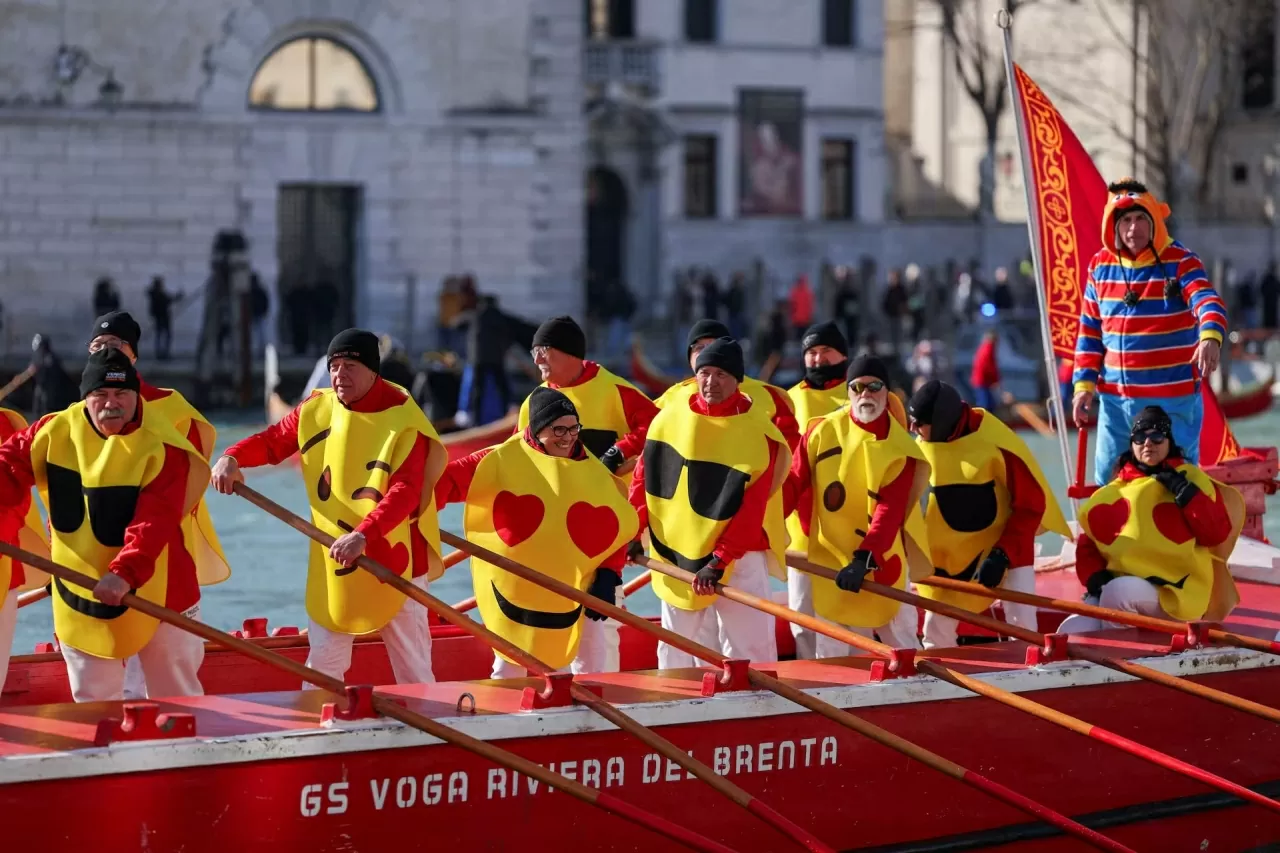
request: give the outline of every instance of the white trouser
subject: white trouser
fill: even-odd
[[[1157,586],[1142,578],[1122,575],[1114,578],[1102,587],[1100,598],[1086,597],[1085,603],[1159,618],[1172,619],[1161,607]],[[1057,633],[1068,634],[1089,632],[1113,628],[1128,627],[1120,623],[1105,621],[1092,617],[1076,614],[1067,617],[1060,625]]]
[[[17,609],[18,590],[8,590],[0,607],[0,693],[2,693],[7,673],[11,652],[12,642],[15,635],[18,607]]]
[[[620,646],[619,623],[614,619],[594,620],[584,616],[577,655],[567,669],[575,675],[598,673],[618,672],[620,668]],[[528,674],[525,668],[505,660],[495,653],[491,676],[496,679],[523,677]]]
[[[204,643],[201,638],[172,625],[160,623],[150,641],[136,654],[145,677],[146,699],[204,695],[198,676],[198,672],[204,657]],[[78,702],[124,700],[125,664],[123,660],[96,657],[70,647],[64,641],[60,648],[66,664],[72,697]],[[183,613],[187,616],[198,621],[201,606],[197,603]]]
[[[884,625],[874,628],[847,626],[840,626],[858,635],[871,638],[878,633],[881,642],[895,648],[920,650],[921,646],[918,637],[919,625],[917,608],[909,605],[900,605],[892,619]],[[820,634],[816,638],[816,657],[820,659],[859,654],[864,652],[842,641]],[[838,624],[826,619],[818,617],[828,624]]]
[[[417,684],[434,683],[435,679],[432,671],[430,627],[426,607],[406,598],[400,610],[379,632],[398,684]],[[332,677],[344,680],[351,661],[354,635],[330,631],[309,619],[308,635],[310,650],[306,665]],[[428,579],[425,575],[412,580],[413,584],[424,590],[428,589]],[[304,684],[302,689],[317,689],[313,685]]]
[[[812,589],[812,575],[793,568],[788,568],[787,585],[787,602],[789,608],[809,616],[815,616]],[[797,659],[814,659],[816,655],[816,634],[792,622],[790,629],[795,641]]]
[[[777,660],[774,616],[718,596],[711,605],[701,610],[684,610],[662,601],[661,622],[664,627],[680,635],[700,642],[709,626],[718,632],[721,651],[731,659],[745,659],[757,663],[771,663]],[[727,585],[758,597],[771,600],[767,552],[751,552],[736,561]],[[704,662],[661,641],[658,646],[658,667],[665,669],[700,666]]]
[[[145,678],[138,655],[134,655],[125,661],[125,677],[123,689],[125,700],[140,699],[146,697],[146,683]]]
[[[924,636],[923,647],[927,649],[956,647],[958,639],[958,620],[932,612],[926,612],[924,624]],[[999,587],[1019,592],[1035,593],[1035,574],[1034,565],[1008,569]],[[1004,602],[1003,608],[1006,621],[1010,624],[1037,631],[1037,608],[1033,605]]]

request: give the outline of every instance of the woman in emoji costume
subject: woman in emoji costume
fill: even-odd
[[[1076,571],[1089,597],[1106,607],[1181,621],[1224,619],[1240,599],[1226,563],[1243,526],[1244,508],[1240,492],[1211,478],[1198,467],[1185,461],[1174,439],[1170,416],[1159,406],[1150,406],[1141,410],[1131,426],[1130,449],[1119,458],[1113,480],[1096,492],[1079,510],[1082,533],[1077,543]],[[1065,633],[1098,630],[1112,625],[1078,614],[1065,620],[1060,630]]]
[[[437,506],[463,501],[466,536],[479,545],[612,603],[619,583],[628,545],[638,533],[638,517],[624,496],[622,483],[581,444],[577,409],[565,393],[541,386],[528,397],[529,426],[498,445],[449,463],[436,489]],[[478,608],[487,627],[555,669],[570,668],[573,673],[605,671],[610,665],[603,616],[474,557],[471,568]],[[524,668],[495,653],[493,678],[524,676]]]

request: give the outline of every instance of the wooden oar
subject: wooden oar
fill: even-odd
[[[591,788],[508,751],[455,730],[421,714],[411,711],[393,700],[374,694],[372,698],[373,707],[381,715],[392,718],[450,744],[476,754],[500,766],[523,774],[696,850],[733,853],[732,849],[652,813],[626,803],[607,793]],[[126,594],[121,601],[128,607],[260,662],[281,670],[339,696],[347,697],[347,686],[342,681],[273,652],[232,636],[181,614],[132,594]],[[88,589],[96,587],[95,579],[1,541],[0,553],[42,570],[68,583]]]
[[[1006,787],[868,722],[857,716],[753,668],[748,670],[749,682],[787,699],[951,777],[974,787],[1034,817],[1105,850],[1134,852],[1127,848],[1051,809]],[[521,578],[637,629],[655,635],[662,641],[704,661],[723,668],[728,659],[722,654],[616,606],[542,574],[446,531],[441,531],[442,541],[453,547],[470,551],[472,555]],[[729,677],[725,670],[722,681]]]
[[[960,673],[931,660],[916,658],[914,662],[916,670],[1111,746],[1131,755],[1274,811],[1280,811],[1280,803],[1238,784],[1110,731],[980,680]],[[893,669],[899,658],[890,646],[862,636],[850,630],[795,611],[776,603],[718,583],[715,588],[718,595],[887,659]],[[691,572],[645,557],[645,563],[650,569],[692,585],[694,577]]]
[[[1066,653],[1068,657],[1095,663],[1136,678],[1153,682],[1275,722],[1280,723],[1280,712],[1273,708],[1194,682],[1188,681],[1130,661],[1113,657],[1101,651],[1067,642]],[[972,613],[960,608],[865,579],[861,590],[942,615],[1044,648],[1046,639],[1044,634],[980,614]],[[837,573],[788,552],[787,561],[789,566],[817,576],[833,580]]]
[[[1192,627],[1186,623],[1074,601],[1044,597],[1028,593],[1002,589],[989,589],[980,585],[936,576],[921,582],[922,584],[990,598],[1038,606],[1058,611],[1088,616],[1111,622],[1177,635],[1187,635]],[[1200,632],[1202,636],[1217,643],[1272,654],[1280,654],[1280,642],[1247,636],[1213,627],[1206,627]]]
[[[581,684],[573,683],[570,690],[574,699],[600,715],[618,728],[632,735],[736,803],[774,827],[806,849],[820,853],[836,853],[833,849],[806,831],[655,732],[637,722]],[[452,624],[462,629],[526,669],[544,678],[555,671],[550,666],[441,601],[389,569],[366,556],[356,559],[356,565]],[[295,514],[241,483],[235,485],[236,493],[261,509],[326,547],[332,545],[334,538]]]
[[[1048,424],[1034,409],[1030,404],[1023,402],[1013,404],[1012,408],[1029,426],[1042,436],[1049,437],[1056,436],[1053,430]]]
[[[50,586],[47,585],[43,587],[22,593],[18,597],[17,606],[19,609],[38,602],[50,597]]]
[[[0,402],[6,398],[35,374],[36,370],[34,365],[31,365],[15,376],[0,389]]]

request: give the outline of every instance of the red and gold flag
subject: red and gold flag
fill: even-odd
[[[1083,290],[1087,282],[1089,262],[1102,247],[1101,218],[1108,199],[1106,184],[1092,160],[1054,105],[1022,68],[1014,64],[1014,80],[1019,106],[1020,133],[1025,141],[1028,162],[1023,165],[1031,183],[1031,211],[1039,251],[1053,352],[1061,358],[1074,359]],[[1209,465],[1238,456],[1241,452],[1208,381],[1201,382],[1204,411],[1201,434],[1201,464]]]

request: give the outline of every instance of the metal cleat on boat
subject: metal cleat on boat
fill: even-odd
[[[123,719],[109,718],[99,721],[95,732],[94,745],[100,747],[120,742],[196,737],[195,717],[188,713],[175,713],[159,714],[159,706],[151,701],[123,704]]]

